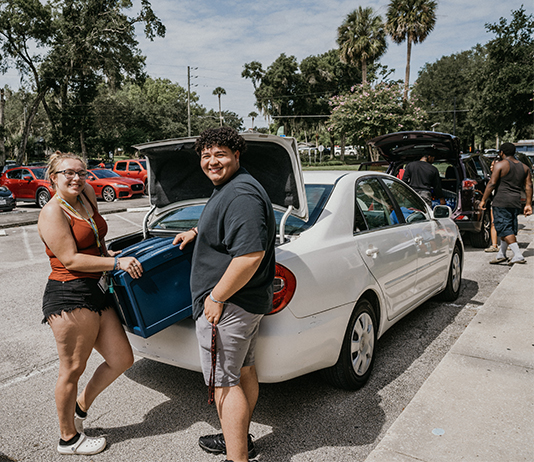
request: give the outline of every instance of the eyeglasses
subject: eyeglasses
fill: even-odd
[[[77,174],[79,178],[83,180],[87,177],[88,172],[83,170],[77,171],[76,171],[68,169],[56,172],[57,173],[63,173],[66,179],[70,180],[74,178]]]

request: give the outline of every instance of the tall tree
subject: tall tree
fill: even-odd
[[[257,113],[254,111],[251,112],[247,115],[252,119],[251,128],[254,129],[254,121],[257,116],[258,118],[258,113]]]
[[[25,153],[31,126],[40,104],[45,102],[44,98],[51,85],[48,75],[41,73],[41,66],[46,60],[46,52],[42,50],[52,45],[55,28],[53,21],[53,13],[50,4],[43,4],[38,0],[0,0],[0,42],[1,48],[0,71],[4,72],[10,67],[15,67],[21,75],[21,80],[29,82],[35,93],[28,110],[23,124],[23,130],[17,157],[17,162],[22,163]]]
[[[412,48],[412,44],[423,42],[434,28],[436,20],[437,1],[431,0],[391,0],[386,15],[386,31],[395,43],[400,44],[405,41],[407,42],[407,60],[404,87],[404,99],[407,100],[408,96],[410,76],[410,65]]]
[[[218,97],[219,111],[219,117],[220,127],[224,126],[223,125],[223,120],[221,108],[221,95],[226,95],[226,91],[223,87],[218,87],[214,89],[212,94],[217,96]]]
[[[493,136],[503,137],[507,132],[515,139],[529,138],[534,137],[533,91],[534,73],[534,14],[527,15],[525,9],[521,8],[512,12],[512,19],[508,22],[505,17],[493,24],[486,24],[487,31],[495,34],[495,38],[491,40],[480,50],[483,60],[471,77],[473,88],[471,99],[472,110],[470,114],[473,124],[479,131],[486,130]]]
[[[363,83],[367,84],[367,72],[368,62],[379,59],[385,52],[387,47],[385,30],[381,16],[375,15],[371,7],[363,8],[361,7],[348,14],[344,22],[338,29],[338,35],[337,42],[339,46],[340,57],[343,62],[354,65],[361,62],[362,79]]]

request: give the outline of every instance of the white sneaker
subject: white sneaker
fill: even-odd
[[[80,417],[75,411],[74,422],[77,433],[83,433],[84,431],[84,420],[87,418],[85,417]]]
[[[82,432],[77,442],[71,445],[67,446],[58,444],[57,449],[60,454],[69,455],[91,455],[99,453],[105,449],[106,445],[106,439],[103,437],[88,437]]]

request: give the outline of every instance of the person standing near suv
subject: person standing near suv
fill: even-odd
[[[410,162],[406,167],[402,179],[405,183],[409,184],[423,199],[432,209],[432,193],[439,200],[441,205],[445,205],[445,201],[441,185],[441,181],[438,170],[433,164],[435,157],[431,154],[424,154],[419,161]]]
[[[516,236],[518,232],[518,216],[521,211],[521,190],[524,185],[526,196],[526,204],[524,208],[525,217],[532,214],[532,177],[529,168],[514,157],[516,149],[512,143],[503,143],[500,148],[499,156],[502,161],[495,164],[490,181],[487,185],[482,199],[479,205],[480,210],[485,210],[485,204],[494,189],[495,193],[492,203],[494,218],[494,224],[498,235],[501,239],[500,249],[495,259],[491,260],[489,264],[496,264],[507,261],[506,251],[509,246],[514,255],[507,265],[511,265],[518,263],[522,264],[527,263],[517,243]]]
[[[196,142],[195,149],[200,158],[201,168],[215,188],[202,213],[197,227],[176,236],[173,243],[181,248],[196,240],[191,269],[191,285],[193,310],[204,378],[210,389],[210,402],[215,401],[223,433],[200,437],[199,442],[201,449],[214,454],[226,453],[228,461],[247,462],[255,453],[253,442],[248,432],[259,389],[254,360],[260,321],[272,308],[273,284],[275,273],[275,247],[276,225],[271,201],[261,184],[240,166],[240,158],[246,150],[245,140],[232,128],[223,127],[204,131]]]

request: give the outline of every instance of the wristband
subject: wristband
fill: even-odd
[[[198,235],[198,232],[195,227],[194,227],[189,230],[192,231],[196,234],[194,235]]]
[[[117,254],[114,258],[114,270],[118,270],[120,265],[119,264],[118,258],[119,258]]]
[[[219,301],[213,298],[212,294],[210,291],[209,297],[211,300],[212,301],[218,304],[223,304],[224,306],[225,302]]]

